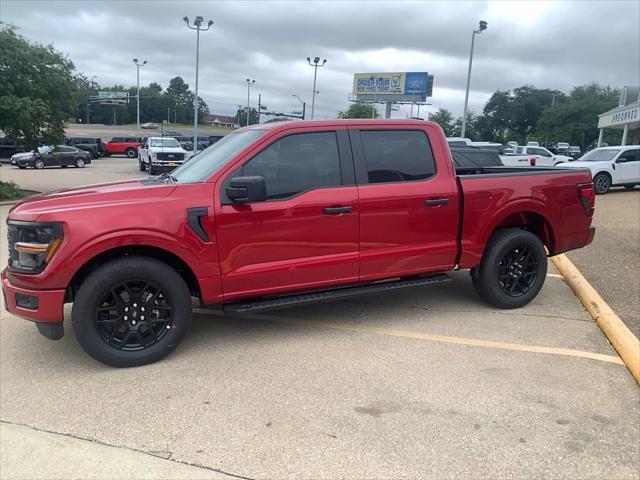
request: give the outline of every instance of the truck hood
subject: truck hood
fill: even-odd
[[[610,162],[606,161],[599,162],[589,161],[572,161],[563,166],[563,168],[569,167],[574,168],[587,168],[591,169],[595,167],[599,167]]]
[[[162,183],[147,179],[114,182],[91,185],[70,189],[60,190],[28,197],[15,205],[9,213],[9,218],[16,220],[32,221],[41,220],[56,220],[56,218],[40,218],[51,214],[62,214],[69,211],[84,209],[95,209],[107,206],[122,205],[129,205],[133,208],[142,201],[150,201],[166,197],[175,189],[176,185]],[[63,220],[63,215],[59,218]]]
[[[187,153],[185,152],[187,151],[180,147],[149,147],[149,151],[157,153],[161,152],[170,153]]]

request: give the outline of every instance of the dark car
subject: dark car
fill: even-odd
[[[57,166],[64,168],[71,166],[82,168],[86,165],[91,163],[91,155],[90,153],[68,145],[58,145],[54,147],[48,146],[37,147],[39,149],[27,153],[17,154],[12,157],[12,165],[14,160],[19,169],[23,169],[30,167],[37,169],[43,169],[44,167]]]
[[[17,141],[7,137],[2,137],[4,138],[0,138],[0,158],[9,158],[16,153],[20,153],[25,151],[26,149],[23,141],[19,140]]]
[[[88,152],[91,154],[92,160],[101,156],[105,156],[105,148],[101,138],[97,137],[68,137],[64,140],[66,144]]]
[[[163,131],[163,136],[183,136],[183,133],[179,131],[175,130],[168,129]]]

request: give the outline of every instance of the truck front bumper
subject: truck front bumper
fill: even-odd
[[[64,315],[63,311],[65,295],[65,290],[35,290],[22,288],[11,284],[6,269],[2,272],[2,290],[5,309],[12,314],[37,323],[38,329],[41,333],[49,338],[56,339],[61,338],[62,326]]]

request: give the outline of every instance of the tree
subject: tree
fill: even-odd
[[[446,137],[454,137],[454,119],[453,115],[450,111],[446,109],[440,108],[436,112],[429,114],[428,120],[433,122],[438,123],[444,131]]]
[[[538,120],[536,130],[539,135],[551,141],[565,141],[571,144],[580,146],[583,150],[598,139],[599,130],[597,126],[598,120],[598,115],[617,106],[620,92],[608,86],[604,87],[596,83],[592,83],[587,85],[575,87],[569,95],[545,109]],[[621,142],[621,131],[605,130],[604,140],[608,143],[616,144]]]
[[[51,46],[29,42],[15,32],[15,27],[9,26],[0,31],[0,129],[13,138],[23,137],[27,146],[34,147],[41,141],[52,144],[61,142],[64,135],[64,121],[73,116],[77,101],[77,79],[74,73],[74,64]]]
[[[557,90],[539,89],[529,85],[525,85],[514,89],[513,91],[496,91],[489,100],[483,110],[483,116],[488,117],[482,121],[484,129],[502,137],[506,134],[523,143],[529,135],[533,133],[542,111],[553,103],[561,102],[564,95]]]
[[[247,109],[248,108],[244,107],[239,108],[235,117],[234,118],[234,122],[241,126],[247,126]],[[249,125],[258,124],[258,114],[256,108],[250,108],[249,119]]]
[[[352,103],[346,111],[342,111],[338,112],[337,118],[345,119],[354,118],[378,118],[379,114],[373,105],[357,103]]]

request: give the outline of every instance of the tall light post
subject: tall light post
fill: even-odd
[[[198,103],[198,84],[199,62],[199,37],[200,31],[208,31],[214,22],[209,20],[206,28],[202,28],[203,16],[197,16],[193,22],[193,26],[189,24],[189,20],[186,15],[183,19],[188,28],[197,31],[196,52],[195,90],[194,99],[194,119],[193,138],[194,152],[197,151],[197,145],[198,147],[197,138],[198,114],[199,101]]]
[[[314,68],[314,75],[313,94],[312,99],[311,118],[313,121],[314,117],[315,97],[316,93],[316,89],[317,71],[318,67],[322,67],[326,64],[327,60],[325,58],[320,65],[320,57],[315,57],[312,62],[311,58],[307,57],[308,64]]]
[[[141,64],[137,58],[134,58],[133,61],[136,66],[137,72],[137,93],[136,97],[137,117],[137,136],[140,136],[140,78],[139,73],[141,67],[147,64],[147,62],[145,59]]]
[[[246,126],[249,126],[250,122],[250,89],[251,85],[255,83],[255,80],[253,79],[246,78],[247,86],[248,90],[247,91],[247,107],[246,122]]]
[[[487,29],[487,21],[479,21],[479,30],[474,30],[472,34],[472,38],[470,54],[468,70],[467,84],[466,89],[465,99],[463,115],[461,131],[461,137],[465,136],[467,116],[468,102],[469,93],[470,87],[470,81],[472,66],[475,36],[477,34],[479,35],[481,32]]]

